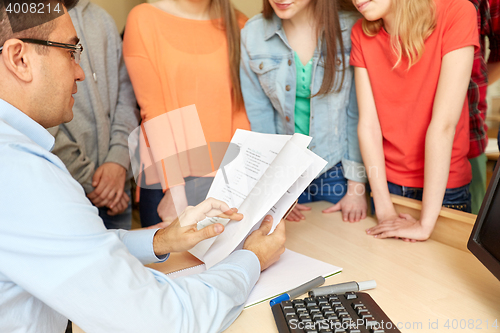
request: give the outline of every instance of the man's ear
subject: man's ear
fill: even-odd
[[[26,82],[31,82],[33,79],[32,67],[32,63],[30,57],[32,57],[34,50],[29,52],[27,45],[21,41],[17,39],[10,39],[5,42],[2,53],[0,54],[7,69],[16,77],[20,80]]]

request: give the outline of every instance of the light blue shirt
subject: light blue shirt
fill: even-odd
[[[201,274],[172,280],[160,272],[145,268],[142,264],[158,261],[153,251],[152,240],[156,230],[126,231],[106,231],[97,211],[86,197],[83,189],[71,176],[61,161],[50,152],[55,139],[41,126],[19,110],[0,99],[0,332],[64,332],[68,318],[87,332],[184,332],[216,332],[227,328],[241,312],[244,303],[260,274],[260,264],[254,253],[244,250],[235,252],[218,265]]]

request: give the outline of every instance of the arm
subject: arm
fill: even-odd
[[[490,7],[490,11],[491,23],[490,32],[488,35],[490,52],[487,65],[488,77],[488,85],[495,83],[500,77],[500,4],[498,0],[489,0]]]
[[[360,148],[373,195],[373,199],[375,204],[377,218],[380,223],[384,221],[398,218],[390,197],[387,182],[382,134],[370,81],[366,68],[355,67],[355,78],[359,109],[359,117],[358,132]]]
[[[443,58],[440,75],[434,103],[432,119],[426,134],[425,151],[424,188],[421,221],[422,226],[426,232],[424,236],[429,237],[433,229],[440,211],[448,178],[452,149],[455,133],[455,129],[461,114],[472,68],[474,52],[473,45],[447,53]]]
[[[120,332],[163,332],[167,326],[171,332],[217,332],[226,327],[238,316],[248,295],[259,276],[260,269],[271,262],[267,257],[256,255],[249,251],[238,251],[212,269],[200,275],[183,278],[173,281],[164,275],[147,269],[131,255],[114,233],[106,231],[95,210],[84,196],[80,186],[68,175],[53,165],[47,168],[47,162],[41,159],[22,164],[25,169],[10,170],[8,174],[24,176],[7,179],[3,186],[10,191],[0,192],[0,201],[6,204],[4,213],[7,219],[0,225],[0,256],[2,263],[2,273],[13,282],[13,287],[25,289],[26,301],[50,307],[66,318],[70,318],[85,331]],[[259,244],[264,245],[265,253],[279,252],[284,242],[284,232],[279,243],[274,236],[270,243],[279,245],[274,247],[265,245],[269,236],[261,235],[250,250]],[[22,198],[31,204],[29,210],[18,209],[19,184],[30,186],[30,190]],[[51,211],[50,215],[38,214],[42,211]]]
[[[344,175],[348,180],[348,186],[346,195],[336,204],[323,211],[323,213],[329,213],[341,210],[343,215],[343,221],[357,222],[361,219],[366,218],[367,205],[365,193],[366,172],[363,164],[358,137],[359,114],[356,93],[356,87],[353,80],[350,91],[349,98],[349,103],[347,111],[347,147],[344,158],[342,160]]]
[[[490,85],[494,83],[500,79],[500,62],[488,62],[487,66],[488,76],[488,85]]]
[[[250,59],[247,47],[247,27],[241,31],[241,50],[240,73],[241,86],[248,118],[250,122],[252,131],[264,133],[276,134],[276,131],[274,119],[274,109],[271,102],[263,90],[257,76],[250,67]]]
[[[380,225],[371,229],[371,233],[381,238],[392,237],[399,237],[416,240],[425,240],[429,238],[433,230],[441,208],[449,173],[452,149],[455,133],[455,129],[461,115],[472,68],[474,53],[473,46],[468,46],[448,53],[443,57],[438,85],[435,97],[431,122],[427,130],[425,146],[424,188],[420,221],[414,220],[407,215],[402,219],[384,225]]]
[[[111,122],[109,150],[104,162],[96,171],[93,185],[97,188],[94,194],[98,196],[99,204],[108,206],[112,211],[119,203],[123,196],[124,187],[128,170],[130,166],[130,160],[128,148],[128,138],[130,134],[139,124],[139,113],[136,106],[136,101],[133,90],[123,58],[122,51],[122,42],[114,24],[111,24],[113,31],[108,32],[108,40],[110,47],[108,47],[108,52],[115,52],[118,66],[118,77],[110,79],[118,85],[118,92],[117,101],[110,101],[111,105],[116,105],[115,109],[111,111]],[[121,205],[120,214],[128,205]],[[102,175],[107,173],[110,175],[106,177]],[[110,19],[106,13],[106,18]],[[115,45],[117,49],[113,49]],[[95,197],[93,201],[97,200]]]
[[[58,156],[63,162],[68,170],[75,180],[82,185],[86,193],[90,193],[95,189],[92,185],[92,178],[95,171],[95,165],[82,151],[81,147],[71,139],[63,124],[56,127],[50,128],[49,131],[55,138],[54,148],[53,148],[52,153]]]

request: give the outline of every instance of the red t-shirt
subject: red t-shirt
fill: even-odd
[[[434,100],[440,74],[442,58],[446,53],[468,46],[479,46],[476,9],[468,0],[436,0],[437,18],[437,25],[430,37],[425,42],[425,50],[421,59],[408,71],[408,60],[403,57],[402,62],[393,70],[397,58],[390,45],[390,36],[383,28],[374,38],[364,35],[360,19],[352,29],[352,48],[350,61],[351,65],[367,69],[369,76],[382,132],[385,158],[387,179],[395,184],[412,187],[423,187],[424,181],[425,137],[431,119]],[[467,100],[465,94],[463,108],[457,127],[454,140],[447,188],[457,188],[470,183],[472,177],[470,165],[467,158],[469,147],[469,116]]]

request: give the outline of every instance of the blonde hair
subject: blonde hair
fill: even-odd
[[[392,0],[392,9],[394,13],[394,18],[393,31],[391,31],[391,43],[393,50],[398,58],[393,68],[397,67],[401,62],[403,56],[409,59],[408,70],[421,59],[425,49],[424,41],[432,34],[436,26],[436,6],[434,0]],[[383,20],[371,21],[364,19],[362,25],[364,33],[369,36],[375,36],[383,26]]]

